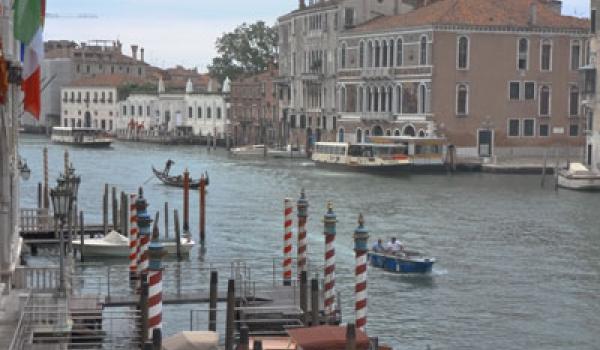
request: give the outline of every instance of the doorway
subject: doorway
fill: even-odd
[[[479,157],[491,157],[493,150],[493,131],[488,129],[478,130],[478,149]]]

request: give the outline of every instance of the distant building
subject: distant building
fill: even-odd
[[[365,141],[369,135],[405,135],[416,136],[434,134],[446,136],[450,144],[455,146],[459,156],[479,158],[499,156],[541,156],[549,149],[557,148],[565,155],[581,155],[585,122],[579,106],[578,69],[587,62],[589,20],[560,15],[560,1],[532,0],[444,0],[399,16],[381,16],[339,34],[336,90],[338,98],[336,107],[340,115],[337,127],[337,139],[355,142]]]
[[[591,0],[590,15],[591,13],[590,30],[591,34],[590,37],[589,64],[581,69],[581,75],[580,88],[582,95],[583,112],[586,118],[586,163],[592,172],[600,173],[600,88],[597,75],[600,68],[600,33],[598,29],[598,15],[600,11],[600,0]]]
[[[273,144],[282,143],[281,136],[279,118],[279,106],[277,101],[274,80],[277,76],[278,72],[276,66],[273,65],[263,72],[245,76],[236,80],[231,83],[231,128],[232,138],[234,145],[264,144],[263,143]]]

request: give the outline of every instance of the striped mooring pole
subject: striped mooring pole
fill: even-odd
[[[139,229],[139,247],[137,267],[138,267],[138,273],[141,274],[148,271],[148,248],[151,232],[150,226],[153,221],[147,211],[147,202],[145,198],[143,198],[143,190],[140,188],[139,194],[136,202],[137,218],[137,225]]]
[[[153,338],[153,329],[162,329],[162,275],[163,271],[162,266],[162,259],[166,253],[164,248],[159,239],[158,223],[155,221],[151,242],[148,249],[149,263],[148,278],[149,282],[148,313],[148,320],[149,338]]]
[[[306,266],[307,264],[307,240],[306,225],[307,219],[308,201],[306,200],[305,193],[304,189],[302,189],[300,197],[297,202],[298,233],[297,260],[297,268],[298,280],[300,280],[301,273],[307,270]]]
[[[292,237],[293,239],[292,230],[292,214],[293,210],[292,203],[291,199],[287,198],[284,201],[284,247],[283,251],[284,255],[283,266],[283,282],[284,286],[291,286],[292,268]]]
[[[138,276],[137,274],[138,244],[137,210],[136,208],[137,204],[137,194],[130,194],[129,217],[130,224],[129,231],[129,241],[130,253],[129,258],[130,262],[129,267],[129,273],[130,281],[137,280]]]
[[[358,220],[358,226],[355,230],[353,238],[354,238],[356,263],[355,272],[356,283],[355,288],[355,307],[356,327],[364,331],[367,323],[367,261],[368,241],[369,235],[368,231],[364,226],[364,219],[361,213]]]
[[[334,243],[336,232],[336,225],[337,221],[335,213],[333,211],[333,206],[332,202],[328,202],[328,210],[324,217],[324,230],[326,247],[325,252],[324,290],[324,299],[325,313],[329,321],[334,316],[335,310],[335,252]]]

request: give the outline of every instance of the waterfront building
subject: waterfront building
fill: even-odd
[[[598,29],[598,11],[600,11],[600,0],[591,0],[590,15],[591,15],[590,26],[590,39],[589,64],[581,69],[581,75],[580,88],[582,95],[582,109],[586,119],[586,163],[591,171],[595,173],[600,173],[600,90],[598,85],[597,72],[600,67],[600,35]]]
[[[118,104],[117,118],[118,134],[123,137],[146,136],[152,137],[167,136],[187,137],[200,136],[216,136],[218,140],[224,140],[227,134],[229,122],[228,115],[228,105],[226,101],[226,93],[195,90],[192,81],[188,80],[185,93],[173,92],[166,89],[162,78],[158,84],[157,91],[140,93],[133,92],[125,99]]]
[[[336,92],[338,71],[353,62],[341,62],[338,58],[348,48],[339,45],[338,37],[343,33],[355,27],[381,16],[389,16],[405,13],[417,7],[427,5],[436,1],[402,0],[380,0],[376,1],[354,0],[312,0],[308,1],[300,0],[298,9],[278,18],[279,42],[279,76],[276,81],[281,114],[280,118],[284,122],[283,133],[285,137],[284,143],[304,144],[308,141],[331,141],[335,139],[339,114]]]
[[[586,62],[588,20],[561,15],[561,1],[529,0],[482,1],[478,0],[446,0],[400,15],[379,17],[340,34],[339,41],[337,92],[340,115],[336,139],[355,142],[365,141],[368,135],[401,135],[418,136],[434,134],[444,136],[461,157],[477,158],[541,156],[550,149],[559,148],[562,156],[580,156],[584,141],[583,132],[585,125],[579,106],[578,68]]]
[[[281,143],[279,121],[279,104],[276,97],[274,81],[277,75],[277,68],[272,64],[268,69],[263,72],[241,77],[231,83],[231,128],[232,140],[235,146],[241,145]]]

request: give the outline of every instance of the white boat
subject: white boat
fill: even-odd
[[[288,144],[287,147],[275,148],[267,148],[267,156],[273,158],[307,158],[307,155],[304,149],[300,147],[294,147]]]
[[[130,252],[129,245],[129,239],[115,231],[111,231],[109,234],[101,238],[92,238],[84,240],[84,256],[105,257],[128,257]],[[182,238],[180,247],[182,255],[189,255],[190,251],[195,244],[193,240]],[[176,255],[177,250],[175,241],[163,241],[162,244],[168,255]],[[81,245],[81,241],[78,239],[71,242],[76,250],[80,250]]]
[[[107,132],[102,129],[81,127],[53,127],[51,139],[54,143],[88,147],[108,147],[112,144],[113,139]]]
[[[432,137],[377,136],[369,137],[369,142],[355,144],[343,142],[317,142],[311,158],[317,165],[352,170],[358,170],[380,172],[441,170],[445,168],[446,158],[446,151],[445,139]]]
[[[559,169],[557,177],[558,186],[563,188],[586,191],[600,191],[600,174],[592,172],[584,164],[575,162],[576,163],[569,163],[566,168]]]
[[[252,157],[260,156],[264,156],[266,151],[264,145],[249,145],[251,146],[246,146],[234,148],[233,147],[230,151],[232,155],[239,156],[254,156]]]

